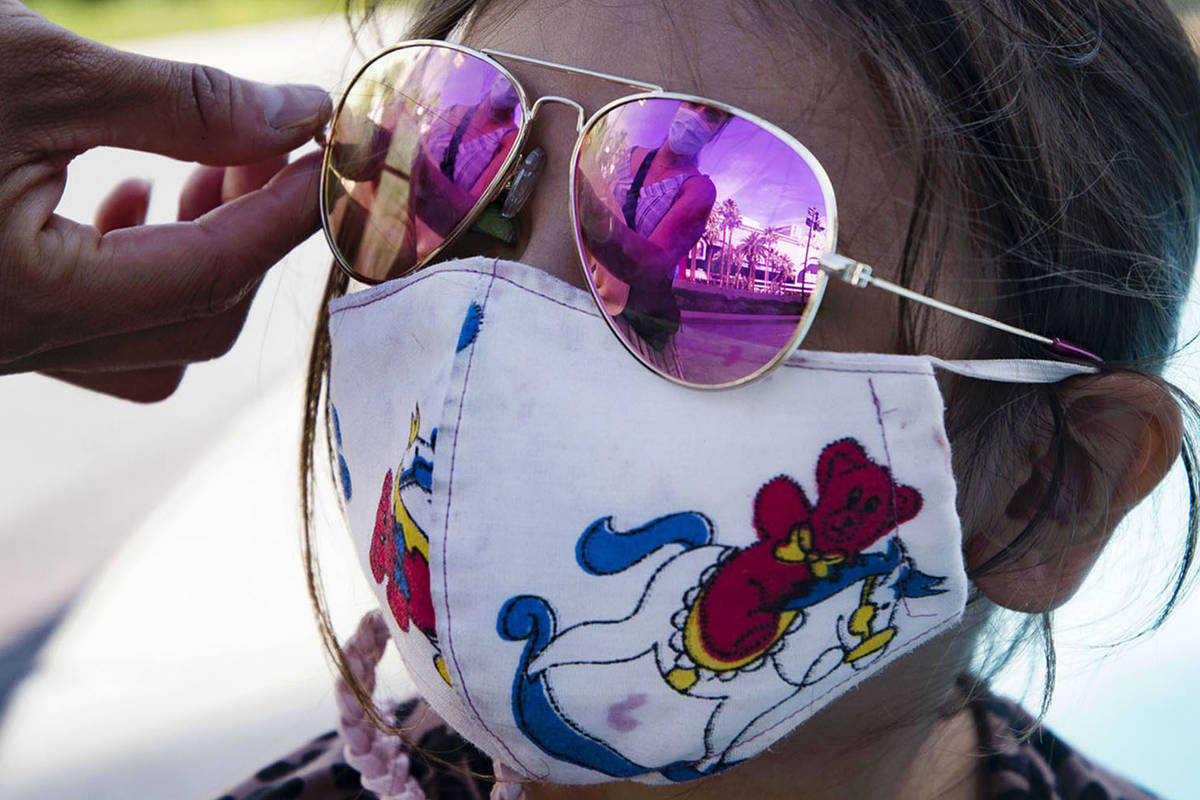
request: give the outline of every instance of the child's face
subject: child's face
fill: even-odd
[[[840,251],[876,265],[883,276],[891,274],[900,257],[913,196],[914,175],[887,140],[878,102],[855,64],[838,53],[842,43],[824,30],[787,32],[790,20],[766,20],[739,4],[702,0],[681,4],[638,3],[609,4],[578,0],[529,0],[493,3],[463,42],[473,47],[495,49],[661,84],[667,90],[692,93],[741,107],[783,127],[807,146],[828,171],[837,198],[841,231]],[[956,638],[939,637],[817,715],[805,725],[803,753],[787,743],[755,759],[757,790],[746,790],[747,772],[737,771],[740,790],[756,796],[770,796],[772,777],[806,763],[836,785],[839,755],[869,739],[889,759],[907,763],[921,737],[909,723],[933,726],[937,708],[968,658],[971,643],[966,635]],[[549,162],[520,220],[522,239],[516,250],[501,253],[585,288],[567,209],[569,157],[576,136],[574,112],[551,105],[535,119],[531,145],[545,147]],[[831,280],[817,320],[802,347],[838,351],[896,352],[899,305],[885,293],[858,290]],[[508,65],[532,96],[561,95],[579,100],[589,113],[626,91],[603,82],[515,63]],[[960,332],[958,322],[948,317],[936,320],[938,341],[952,341],[965,350],[971,334]],[[478,255],[464,243],[448,255]]]

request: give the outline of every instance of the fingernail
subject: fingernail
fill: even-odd
[[[289,130],[297,128],[315,126],[331,109],[331,100],[327,92],[319,87],[306,85],[261,85],[259,91],[260,99],[267,123],[276,130]]]

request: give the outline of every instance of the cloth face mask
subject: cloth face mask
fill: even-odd
[[[712,138],[714,134],[713,128],[705,120],[699,112],[682,106],[676,113],[669,127],[668,139],[670,148],[678,155],[688,157],[696,155]]]
[[[1050,382],[1090,368],[1031,361],[941,363],[932,357],[798,352],[773,376],[735,391],[705,392],[678,387],[642,369],[609,333],[588,295],[532,267],[481,258],[444,264],[331,303],[331,391],[348,528],[417,689],[453,727],[503,766],[530,778],[574,785],[621,779],[663,784],[711,774],[763,751],[840,695],[959,621],[967,597],[955,493],[934,366],[995,379]]]

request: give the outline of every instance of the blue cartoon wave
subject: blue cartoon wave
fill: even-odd
[[[800,610],[821,602],[837,594],[846,588],[870,577],[881,577],[889,574],[903,563],[898,580],[891,586],[897,599],[924,597],[942,593],[944,589],[938,588],[944,579],[921,572],[912,565],[898,539],[894,537],[888,540],[888,549],[883,553],[872,553],[860,554],[851,565],[834,567],[827,579],[814,582],[809,586],[807,592],[794,598],[785,606],[785,610]]]
[[[426,492],[432,492],[432,476],[433,462],[421,456],[418,452],[414,457],[411,466],[401,472],[397,478],[398,488],[403,488],[415,484]]]
[[[696,511],[676,513],[657,518],[639,527],[624,532],[613,530],[611,516],[602,517],[591,524],[580,537],[576,549],[576,560],[584,570],[594,575],[612,575],[627,569],[655,551],[669,544],[679,544],[686,550],[709,544],[712,537],[712,526],[707,517]]]
[[[553,612],[544,598],[528,595],[512,597],[501,610],[497,624],[498,634],[507,641],[526,641],[512,689],[512,706],[516,720],[522,731],[542,749],[556,758],[616,777],[632,777],[652,770],[628,760],[612,749],[575,728],[556,711],[543,675],[528,676],[528,665],[554,635],[556,624]]]

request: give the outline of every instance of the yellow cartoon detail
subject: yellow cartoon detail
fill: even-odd
[[[400,495],[401,484],[397,482],[393,491],[394,514],[397,525],[401,528],[406,550],[420,553],[428,564],[429,558],[429,544],[428,537],[415,521],[407,509]]]
[[[829,577],[829,566],[841,563],[846,559],[843,555],[835,554],[825,556],[813,550],[811,529],[807,526],[797,526],[791,530],[788,541],[776,547],[773,553],[776,559],[785,563],[798,563],[807,562],[812,573],[816,577],[822,579]]]
[[[889,627],[877,632],[873,631],[874,622],[879,609],[874,603],[870,602],[869,597],[878,578],[869,576],[864,582],[860,598],[860,605],[852,614],[848,622],[848,631],[860,639],[860,643],[847,652],[843,660],[847,663],[853,663],[877,652],[887,646],[897,633],[896,627]]]

